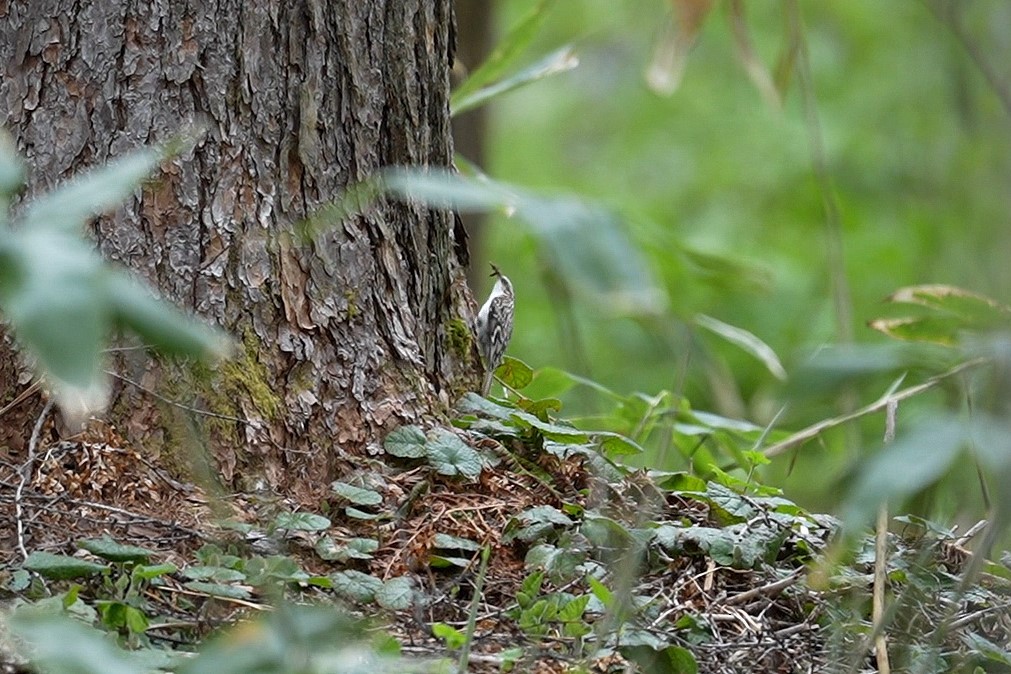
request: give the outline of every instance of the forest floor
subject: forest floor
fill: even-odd
[[[319,504],[290,503],[278,494],[219,494],[186,481],[101,426],[69,440],[44,439],[28,454],[0,459],[0,595],[8,607],[41,604],[56,596],[64,611],[117,636],[118,644],[136,651],[178,653],[206,650],[205,639],[224,626],[254,624],[280,603],[337,603],[369,624],[357,639],[379,653],[375,634],[393,635],[413,671],[456,671],[462,662],[471,672],[878,672],[871,614],[874,550],[871,536],[845,548],[837,543],[839,524],[832,517],[810,514],[767,488],[736,490],[683,473],[652,474],[624,469],[606,457],[596,440],[554,424],[537,428],[509,423],[487,404],[454,429],[402,429],[385,443],[390,461],[375,461],[334,483],[332,496]],[[881,632],[895,671],[973,671],[976,666],[1011,667],[1011,584],[1006,567],[988,563],[970,586],[961,577],[971,558],[969,539],[914,518],[900,518],[888,541],[886,622]],[[149,666],[156,671],[212,671],[194,665],[206,652],[180,667],[177,660]],[[310,668],[297,671],[407,671],[381,665],[362,670]],[[286,669],[242,669],[234,657],[221,673]],[[322,653],[348,648],[346,642],[312,646]],[[225,638],[223,648],[248,648],[247,641]],[[472,467],[466,447],[480,460]]]

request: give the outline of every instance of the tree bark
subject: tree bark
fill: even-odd
[[[451,0],[297,0],[151,1],[0,0],[0,120],[13,134],[30,167],[28,197],[82,170],[145,144],[164,141],[192,122],[207,128],[197,146],[166,165],[136,199],[94,224],[95,239],[104,254],[145,276],[167,298],[215,322],[237,338],[239,355],[212,372],[193,364],[173,365],[135,356],[117,359],[119,383],[111,418],[131,441],[172,457],[194,444],[207,447],[225,483],[316,490],[357,457],[380,452],[378,441],[392,427],[443,410],[475,380],[469,344],[473,305],[464,277],[466,244],[450,213],[385,201],[339,223],[304,247],[291,235],[292,227],[353,184],[390,165],[450,166],[452,157],[448,97],[454,33]],[[15,391],[10,380],[0,382],[0,392]]]

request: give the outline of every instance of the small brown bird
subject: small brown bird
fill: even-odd
[[[511,282],[493,263],[491,276],[498,277],[488,298],[480,310],[477,319],[477,335],[479,351],[484,362],[484,380],[481,393],[487,396],[496,369],[501,361],[512,335],[514,312],[514,294]]]

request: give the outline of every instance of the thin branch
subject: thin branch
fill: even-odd
[[[115,372],[107,370],[106,374],[136,388],[142,392],[170,405],[198,415],[244,424],[259,429],[261,424],[253,420],[244,419],[203,410],[168,398],[159,394],[137,382]]]
[[[849,413],[815,423],[783,440],[760,451],[768,457],[779,455],[818,436],[823,432],[886,408],[891,400],[897,403],[917,395],[934,387],[946,380],[964,371],[988,362],[987,358],[977,358],[962,363],[919,384],[884,396],[872,403]]]
[[[1011,116],[1011,85],[1003,80],[992,63],[988,59],[983,50],[968,33],[957,15],[955,10],[957,3],[947,2],[946,11],[942,10],[941,3],[934,0],[923,0],[923,3],[939,22],[947,26],[965,50],[1003,106],[1007,114]]]
[[[872,622],[875,634],[874,643],[877,666],[881,674],[890,674],[890,664],[885,627],[885,590],[887,583],[887,572],[889,516],[887,502],[883,502],[879,507],[876,525],[875,542],[874,582],[872,590]],[[886,418],[884,438],[885,445],[894,442],[896,431],[896,419],[898,402],[891,398],[886,405]]]
[[[19,470],[19,482],[15,492],[15,512],[18,546],[23,558],[27,560],[28,554],[24,541],[24,526],[22,504],[22,498],[25,486],[33,471],[38,442],[42,427],[53,406],[53,400],[48,400],[36,421],[30,439],[28,447],[28,455],[25,462]]]

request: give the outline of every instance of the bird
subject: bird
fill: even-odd
[[[514,293],[511,281],[495,265],[491,264],[492,272],[491,276],[497,279],[489,296],[479,311],[477,322],[477,331],[478,349],[484,364],[484,377],[481,394],[488,395],[495,370],[500,363],[511,338],[513,330],[514,308]]]

